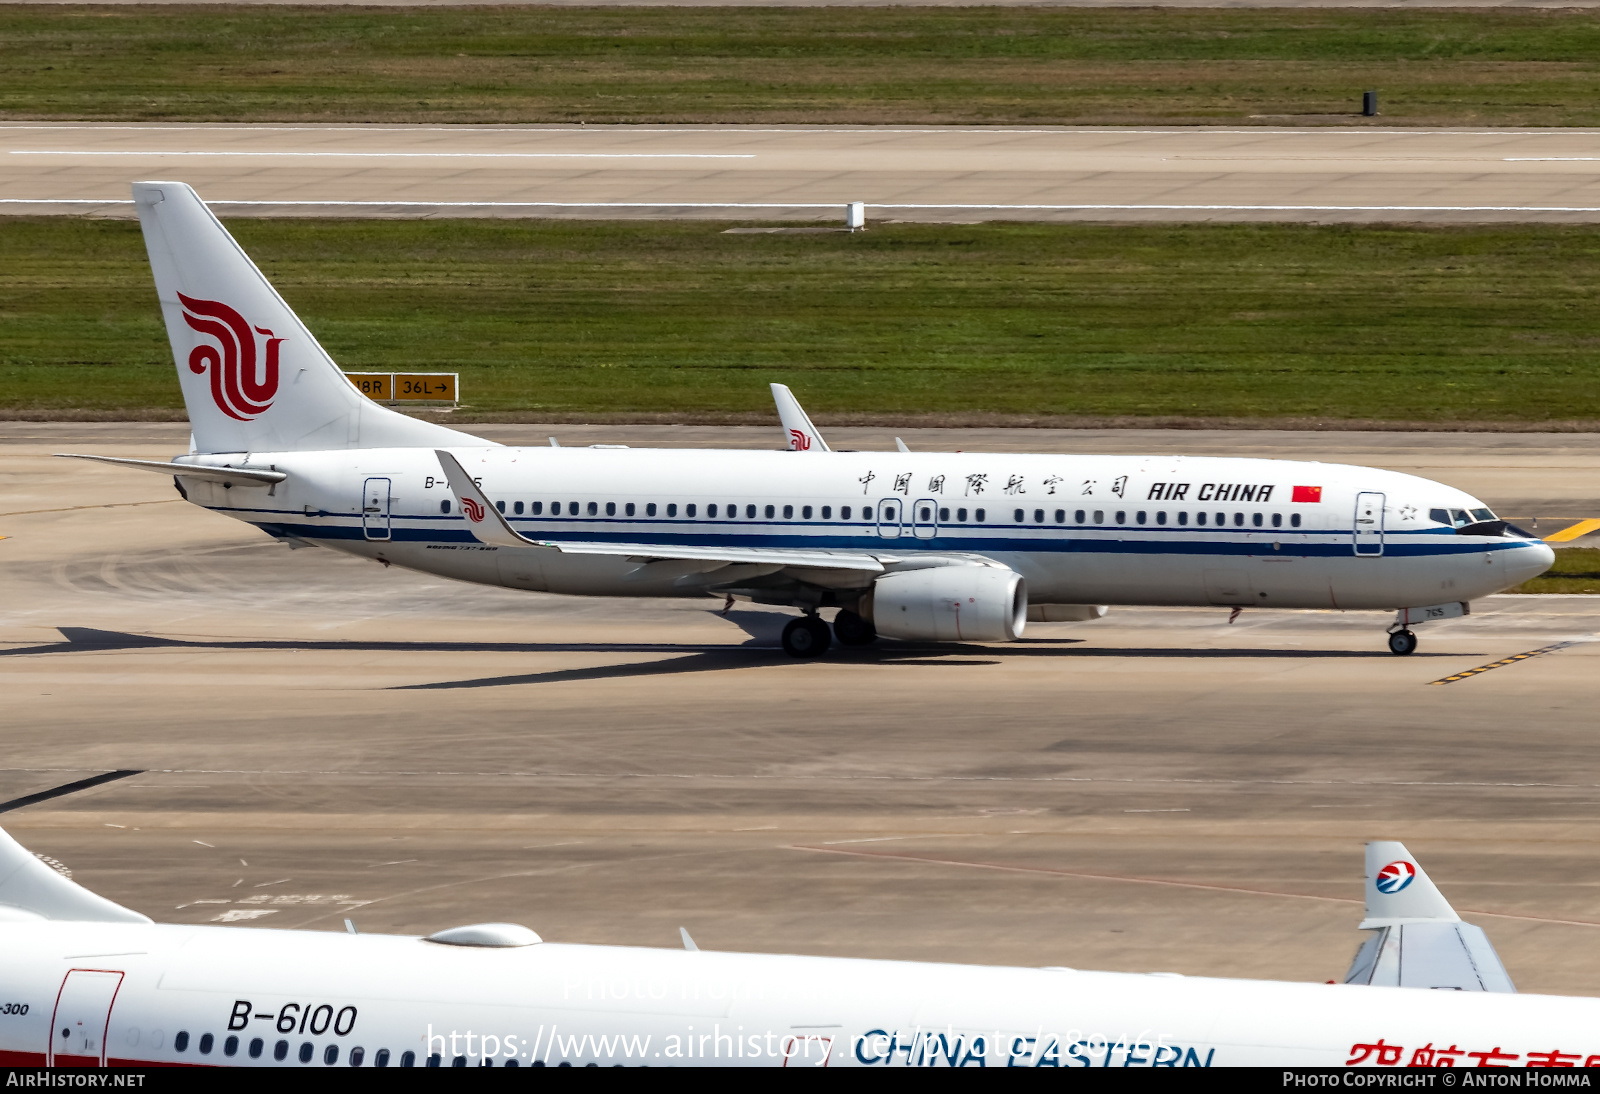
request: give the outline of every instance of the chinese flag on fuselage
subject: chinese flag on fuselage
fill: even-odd
[[[1317,503],[1321,502],[1322,486],[1297,486],[1293,487],[1291,502],[1296,503]]]

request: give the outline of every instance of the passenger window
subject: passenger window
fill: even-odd
[[[1302,519],[1299,513],[1291,515],[1291,526],[1297,528],[1301,526]]]
[[[1065,511],[1059,509],[1055,511],[1054,518],[1055,523],[1060,524],[1065,523]]]
[[[940,522],[948,522],[950,519],[950,509],[942,507],[939,510],[939,518]]]
[[[1186,526],[1188,523],[1188,515],[1186,511],[1181,511],[1177,513],[1177,523],[1181,526]]]
[[[543,505],[542,501],[535,501],[531,503],[531,511],[532,515],[537,516],[542,515]]]
[[[301,1063],[309,1063],[313,1057],[314,1051],[314,1045],[308,1041],[301,1044],[298,1053],[298,1057]]]
[[[977,523],[983,523],[986,519],[986,509],[980,508],[975,510],[974,518]]]
[[[361,1066],[364,1058],[364,1048],[360,1046],[355,1046],[350,1050],[349,1062],[350,1066],[357,1067]]]
[[[1024,520],[1024,512],[1021,508],[1014,510],[1014,523],[1022,523]]]
[[[399,1066],[406,1067],[412,1067],[415,1063],[415,1053],[409,1050],[401,1054]]]
[[[441,1066],[442,1058],[442,1054],[438,1053],[431,1053],[427,1059],[426,1066],[432,1068],[436,1068]]]
[[[384,1048],[377,1051],[374,1056],[374,1067],[387,1067],[389,1063],[390,1053],[388,1049]]]
[[[1207,514],[1203,511],[1196,514],[1196,521],[1198,525],[1205,525],[1207,522]]]
[[[825,520],[831,519],[832,515],[832,506],[823,506],[821,509],[821,518]]]
[[[444,500],[440,502],[440,510],[441,514],[449,514],[451,510],[451,500]]]
[[[696,505],[691,503],[685,506],[685,514],[687,517],[692,518],[696,516]]]
[[[1075,523],[1080,524],[1084,524],[1086,519],[1086,511],[1078,510],[1075,513]]]
[[[580,507],[578,502],[574,501],[568,503],[568,514],[571,516],[578,516]]]
[[[862,514],[861,519],[866,522],[870,522],[873,518],[873,511],[871,506],[864,506],[862,509]]]
[[[608,517],[614,517],[616,514],[616,503],[608,501],[605,506],[605,512]]]
[[[1097,525],[1104,523],[1104,511],[1100,511],[1096,510],[1093,515],[1093,523]]]
[[[1146,511],[1138,511],[1136,515],[1136,523],[1143,526],[1146,522]]]
[[[187,1049],[189,1040],[189,1035],[187,1031],[180,1031],[175,1035],[173,1045],[175,1051],[182,1052]]]
[[[964,507],[957,510],[957,522],[965,522],[967,519],[967,511]]]
[[[1156,514],[1156,525],[1165,525],[1167,522],[1167,514],[1163,511],[1158,511]]]
[[[524,511],[524,503],[521,501],[516,501],[513,505],[514,515],[522,515]]]
[[[248,1053],[251,1058],[260,1058],[264,1049],[264,1042],[262,1038],[257,1037],[252,1039],[249,1045]]]
[[[677,515],[677,507],[676,503],[669,503],[666,507],[666,516],[670,518],[675,518]]]
[[[337,1061],[339,1054],[339,1049],[337,1045],[333,1044],[328,1044],[324,1051],[324,1061],[325,1065],[334,1065]]]
[[[851,519],[851,506],[843,506],[840,511],[840,519],[847,521]]]
[[[783,515],[784,519],[793,519],[794,508],[793,505],[785,505],[783,508]]]
[[[200,1037],[198,1044],[198,1049],[201,1054],[210,1054],[214,1045],[214,1035],[208,1032]]]
[[[718,514],[718,506],[715,502],[707,505],[707,514],[708,518],[716,518]]]
[[[1118,511],[1115,515],[1115,522],[1120,525],[1126,523],[1126,515],[1125,511]]]
[[[636,509],[635,503],[630,502],[625,504],[625,515],[628,517],[632,517],[635,515]]]
[[[775,506],[769,504],[765,506],[764,512],[766,518],[771,519],[775,517]]]
[[[495,506],[500,513],[504,514],[506,506],[504,500],[495,501]]]
[[[275,1060],[282,1061],[287,1058],[289,1050],[289,1043],[285,1040],[280,1040],[275,1043],[273,1054]]]
[[[223,1049],[224,1055],[231,1057],[237,1054],[239,1044],[239,1040],[237,1036],[231,1035],[225,1039]]]
[[[746,517],[749,519],[754,519],[757,514],[757,507],[753,504],[751,504],[746,506]]]
[[[1252,525],[1255,527],[1263,527],[1263,515],[1260,513],[1256,513],[1252,515]]]
[[[1045,512],[1041,509],[1036,509],[1034,512],[1034,519],[1035,523],[1043,524],[1045,517]]]
[[[1277,528],[1282,526],[1283,518],[1281,513],[1276,513],[1272,515],[1272,527]]]
[[[454,1067],[466,1067],[466,1056],[457,1056],[453,1058],[451,1066]]]
[[[1244,514],[1240,513],[1234,513],[1234,526],[1243,526],[1244,522]]]
[[[657,512],[657,504],[652,502],[646,504],[646,515],[653,518]]]
[[[804,506],[801,511],[802,519],[809,520],[812,518],[813,510],[811,506]]]
[[[592,517],[598,515],[598,504],[592,500],[591,502],[587,503],[587,514]]]

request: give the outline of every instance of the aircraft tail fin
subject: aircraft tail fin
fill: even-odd
[[[1372,841],[1366,848],[1366,915],[1359,928],[1373,932],[1358,950],[1344,983],[1384,986],[1417,987],[1493,992],[1515,992],[1515,988],[1482,928],[1463,922],[1405,846],[1396,841]]]
[[[829,452],[829,448],[787,385],[772,383],[770,387],[781,421],[787,447],[793,451],[808,451]]]
[[[93,922],[150,923],[149,917],[123,907],[80,886],[22,847],[4,830],[0,828],[0,921],[32,920],[36,919]]]
[[[387,447],[483,446],[490,443],[452,429],[414,419],[370,401],[356,389],[191,187],[180,182],[137,182],[131,187],[198,452],[282,451]]]

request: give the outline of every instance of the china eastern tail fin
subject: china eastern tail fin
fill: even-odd
[[[1366,848],[1366,914],[1359,928],[1373,932],[1360,948],[1346,977],[1345,983],[1492,992],[1516,991],[1487,935],[1476,926],[1463,922],[1405,846],[1395,841],[1371,841]]]
[[[176,182],[138,182],[131,187],[198,452],[278,451],[488,444],[476,437],[400,414],[367,399],[352,384],[190,186]]]
[[[830,450],[789,388],[785,385],[773,383],[770,387],[780,418],[785,437],[786,447],[793,451],[807,451],[826,452]]]
[[[96,922],[150,923],[149,917],[123,907],[80,886],[19,845],[8,833],[0,829],[0,922],[24,920],[56,920]]]

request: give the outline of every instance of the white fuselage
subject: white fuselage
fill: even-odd
[[[980,966],[541,943],[511,948],[452,947],[411,937],[210,927],[39,921],[0,923],[0,1063],[13,1065],[548,1066],[599,1064],[782,1066],[1163,1066],[1409,1064],[1450,1048],[1455,1065],[1473,1066],[1472,1053],[1498,1053],[1489,1063],[1524,1065],[1553,1050],[1577,1065],[1600,1062],[1600,999]]]
[[[807,548],[877,556],[887,570],[922,565],[929,556],[982,556],[1022,573],[1031,603],[1250,606],[1281,608],[1391,609],[1473,599],[1513,585],[1547,569],[1553,556],[1542,542],[1516,535],[1461,535],[1429,513],[1483,509],[1482,502],[1452,487],[1396,472],[1342,465],[1250,459],[937,453],[797,453],[770,451],[603,449],[486,447],[451,450],[522,535],[548,540],[762,548]],[[288,537],[467,581],[570,595],[696,597],[741,579],[740,567],[705,574],[709,568],[481,545],[467,529],[431,449],[393,448],[179,457],[197,463],[277,469],[290,477],[274,486],[184,480],[189,500]],[[872,581],[872,574],[815,576],[845,599]],[[1378,517],[1357,525],[1358,504]]]

